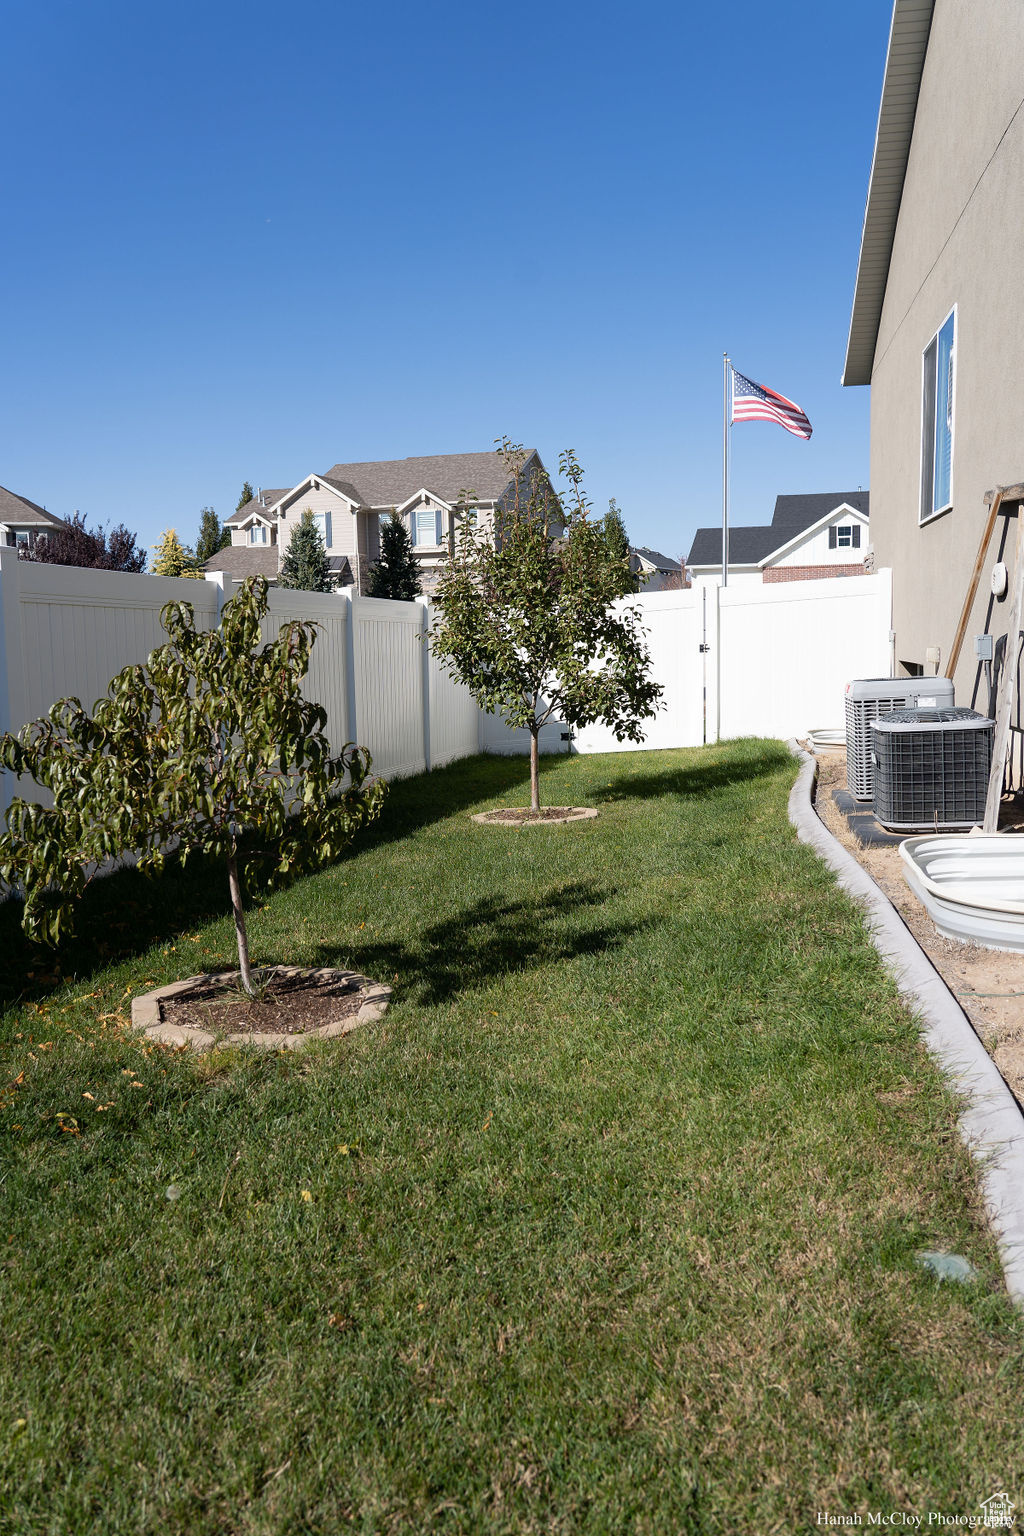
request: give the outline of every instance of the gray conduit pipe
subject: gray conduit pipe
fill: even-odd
[[[976,1162],[988,1217],[995,1233],[1008,1291],[1018,1306],[1024,1306],[1024,1116],[959,1004],[884,894],[857,861],[829,832],[813,809],[812,792],[817,770],[815,759],[791,740],[788,747],[802,764],[789,798],[789,816],[800,840],[810,845],[834,872],[841,887],[863,908],[872,939],[901,995],[921,1021],[924,1041],[964,1105],[959,1120],[960,1134]]]

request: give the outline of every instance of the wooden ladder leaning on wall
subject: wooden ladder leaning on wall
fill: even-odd
[[[1024,614],[1024,483],[996,488],[986,493],[985,500],[989,510],[946,667],[946,676],[952,679],[960,656],[982,571],[1000,510],[1016,504],[1018,522],[1014,569],[1014,590],[1007,636],[1006,654],[999,681],[995,715],[996,723],[983,829],[987,833],[996,831],[1003,787],[1017,672],[1017,643]]]

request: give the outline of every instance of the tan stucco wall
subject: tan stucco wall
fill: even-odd
[[[871,537],[876,567],[893,567],[895,659],[925,664],[927,647],[940,647],[943,673],[985,520],[984,493],[995,485],[1024,481],[1024,110],[1014,119],[1024,88],[1024,7],[1019,0],[936,0],[907,174],[875,355],[871,404]],[[954,305],[957,311],[951,511],[920,527],[922,352]],[[955,679],[958,703],[970,704],[977,672],[972,637],[986,630],[990,570],[998,548],[993,542]],[[1005,632],[1009,603],[994,604],[987,629],[996,636]],[[1012,563],[1016,519],[1010,518],[1007,563]],[[977,707],[988,705],[984,689]]]

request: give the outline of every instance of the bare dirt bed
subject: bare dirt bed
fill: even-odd
[[[222,986],[198,989],[161,1001],[160,1010],[163,1021],[174,1025],[217,1031],[228,1030],[235,1034],[278,1033],[284,1035],[302,1034],[356,1014],[365,1000],[361,991],[338,979],[328,980],[312,976],[272,976],[260,990],[258,997],[249,997],[239,988],[226,992]]]
[[[861,848],[832,799],[832,789],[846,787],[845,751],[819,756],[815,806],[820,819],[840,843],[853,854],[889,899],[958,1000],[1018,1102],[1024,1107],[1024,955],[981,948],[943,938],[904,880],[898,848]]]

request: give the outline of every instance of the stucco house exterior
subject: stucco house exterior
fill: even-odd
[[[28,499],[0,486],[0,544],[30,550],[39,539],[46,538],[51,530],[66,526],[65,521]]]
[[[946,673],[952,642],[985,524],[987,491],[1024,481],[1024,254],[1020,243],[1024,217],[1024,7],[1015,0],[895,0],[863,229],[843,383],[871,386],[871,537],[875,563],[893,568],[894,661],[900,674]],[[997,559],[1012,567],[1019,502],[1012,502],[996,528],[954,679],[959,703],[988,707],[971,636],[1005,634],[1009,604],[991,596],[988,571]]]
[[[860,575],[865,574],[869,521],[869,492],[859,491],[778,495],[770,525],[729,527],[729,584],[745,585]],[[721,525],[697,529],[685,566],[695,584],[721,584],[722,534]]]
[[[432,591],[454,535],[454,508],[462,491],[474,492],[478,531],[493,530],[495,513],[510,498],[514,485],[507,466],[495,451],[335,464],[324,474],[311,474],[290,488],[260,491],[224,524],[231,532],[231,544],[206,562],[206,571],[225,571],[235,580],[260,573],[275,581],[290,539],[306,508],[312,511],[321,531],[337,586],[354,586],[357,592],[365,591],[369,571],[380,555],[380,524],[395,508],[410,531],[424,593]],[[523,465],[524,478],[544,467],[538,454],[530,449]]]

